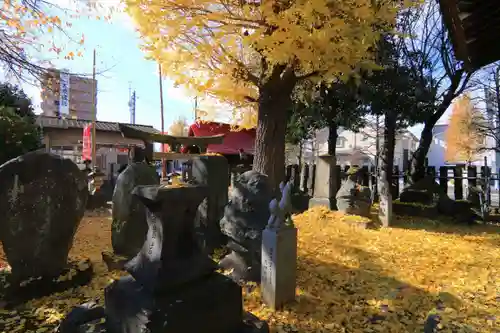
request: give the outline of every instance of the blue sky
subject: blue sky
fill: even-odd
[[[160,100],[158,66],[156,62],[145,59],[144,53],[139,49],[140,41],[139,35],[135,31],[132,21],[124,13],[114,14],[111,22],[84,17],[71,19],[72,27],[67,31],[73,38],[78,39],[79,34],[84,33],[85,37],[83,56],[74,58],[74,60],[65,60],[63,53],[58,57],[52,52],[44,52],[39,56],[44,59],[51,58],[54,66],[58,68],[64,68],[74,73],[83,73],[92,75],[93,49],[96,49],[97,79],[98,83],[97,112],[98,120],[107,121],[130,122],[130,115],[128,106],[129,96],[129,83],[137,95],[136,110],[136,123],[152,125],[160,130]],[[185,93],[182,88],[174,88],[171,80],[163,79],[163,87],[165,126],[166,131],[172,122],[180,117],[185,117],[189,122],[194,120],[194,98]],[[39,88],[28,84],[23,84],[23,88],[37,106],[40,102]],[[77,45],[68,44],[66,48],[68,52],[78,50]],[[62,6],[68,6],[68,0],[59,0]],[[49,36],[58,40],[64,39],[57,36]],[[68,39],[64,37],[66,45]]]

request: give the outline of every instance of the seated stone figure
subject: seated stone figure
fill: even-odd
[[[355,168],[351,168],[349,171],[347,180],[341,187],[337,193],[336,196],[337,209],[347,214],[357,215],[369,217],[370,216],[371,200],[371,192],[368,187],[362,186],[358,183],[359,175],[359,169]]]
[[[229,201],[225,208],[224,217],[221,219],[220,224],[222,233],[227,236],[229,241],[227,245],[232,252],[220,261],[219,265],[225,269],[233,269],[232,275],[235,280],[257,281],[260,280],[262,233],[268,222],[270,214],[269,211],[269,203],[273,197],[273,192],[268,182],[267,176],[255,171],[247,171],[236,178],[231,192],[229,196]]]

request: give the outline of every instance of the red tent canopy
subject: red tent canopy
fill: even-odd
[[[224,143],[222,144],[209,144],[207,148],[207,153],[216,153],[226,155],[238,155],[241,148],[246,154],[253,155],[254,153],[254,145],[256,134],[256,129],[237,129],[232,131],[230,124],[211,122],[197,122],[189,127],[188,136],[200,137],[203,136],[211,136],[221,134],[225,134]]]

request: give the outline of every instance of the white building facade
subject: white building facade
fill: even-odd
[[[338,130],[338,136],[336,146],[337,165],[346,165],[371,166],[375,164],[375,158],[377,153],[376,142],[378,139],[380,150],[382,149],[383,141],[382,135],[376,135],[376,131],[368,127],[357,132],[341,129]],[[404,130],[397,135],[394,156],[394,165],[398,166],[400,170],[405,170],[407,163],[412,153],[416,150],[418,143],[418,138],[414,136],[411,132]],[[329,129],[325,128],[317,132],[314,139],[304,143],[302,149],[302,161],[308,163],[312,163],[317,155],[323,155],[328,153],[328,141]],[[297,163],[297,158],[299,151],[299,147],[288,147],[287,151],[288,163]]]

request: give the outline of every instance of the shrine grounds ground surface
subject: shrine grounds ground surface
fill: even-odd
[[[499,332],[500,322],[500,226],[455,226],[446,221],[436,221],[404,217],[397,218],[395,227],[382,230],[363,230],[341,223],[341,214],[317,208],[294,217],[299,233],[297,301],[279,312],[273,312],[261,304],[258,287],[248,284],[244,289],[246,309],[269,322],[273,332],[422,332],[425,319],[430,313],[438,312],[442,318],[440,332]],[[96,275],[90,285],[29,302],[13,311],[0,310],[0,332],[51,332],[61,318],[74,306],[93,299],[104,301],[103,288],[124,273],[117,272],[109,273],[101,259],[101,251],[111,251],[109,216],[88,216],[83,219],[70,254],[74,258],[89,257],[95,265]],[[0,247],[0,266],[6,261]]]

